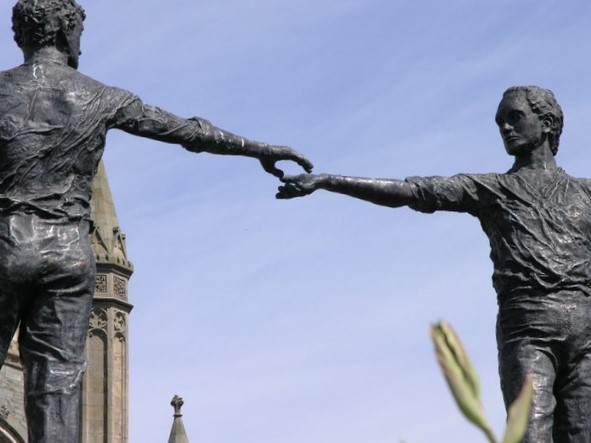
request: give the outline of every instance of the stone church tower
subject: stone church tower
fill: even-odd
[[[129,348],[128,331],[128,317],[132,307],[128,300],[127,285],[134,268],[128,259],[124,235],[120,229],[104,166],[101,162],[93,184],[92,217],[95,227],[92,237],[92,244],[96,259],[97,273],[93,308],[91,313],[87,346],[87,356],[88,364],[82,386],[81,409],[81,443],[128,443],[128,352]]]
[[[0,443],[25,443],[27,439],[26,421],[24,416],[23,391],[23,378],[18,349],[17,339],[15,337],[11,345],[4,365],[0,373]]]
[[[88,367],[82,384],[81,405],[81,443],[128,443],[128,317],[132,307],[128,302],[127,283],[134,269],[127,256],[125,237],[119,226],[104,166],[101,161],[93,186],[92,215],[95,226],[92,242],[97,264],[96,288],[87,344]],[[26,443],[27,437],[23,403],[23,379],[18,350],[17,340],[15,336],[4,366],[0,372],[0,443]]]

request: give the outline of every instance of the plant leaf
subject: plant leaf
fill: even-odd
[[[444,322],[440,322],[431,326],[431,335],[434,345],[438,361],[448,385],[459,408],[466,418],[483,431],[491,443],[495,440],[486,419],[481,405],[479,383],[478,376],[467,355],[458,337],[450,326]]]
[[[511,405],[509,409],[507,424],[507,428],[504,436],[503,443],[520,443],[526,432],[529,421],[533,395],[533,378],[530,373],[526,378],[520,394]]]

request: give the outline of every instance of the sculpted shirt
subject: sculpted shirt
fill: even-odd
[[[450,177],[408,178],[415,200],[411,207],[416,210],[429,213],[439,210],[466,212],[478,218],[490,242],[491,250],[490,256],[494,266],[493,285],[500,299],[512,293],[550,293],[558,290],[579,291],[591,296],[591,184],[589,180],[570,177],[560,167],[550,171],[522,170],[501,174],[462,174]]]
[[[196,118],[187,120],[142,103],[136,96],[124,90],[106,86],[57,61],[37,59],[0,74],[0,214],[33,213],[43,217],[73,221],[89,218],[91,184],[104,149],[106,133],[110,128],[117,128],[133,134],[182,145],[189,150],[198,152],[213,144],[223,143],[233,136],[214,127],[205,120]]]

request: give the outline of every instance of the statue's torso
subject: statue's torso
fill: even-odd
[[[410,206],[425,212],[440,210],[467,212],[477,217],[489,239],[491,247],[491,256],[494,266],[493,283],[500,298],[516,292],[540,293],[561,290],[581,291],[591,296],[591,185],[589,180],[572,178],[559,168],[552,171],[520,171],[503,174],[462,174],[450,177],[413,178],[408,180],[412,183],[417,203]]]
[[[48,217],[86,218],[88,214],[92,180],[104,148],[106,133],[117,109],[118,90],[106,87],[68,67],[54,62],[37,62],[23,65],[0,74],[0,213],[25,212],[38,213]]]

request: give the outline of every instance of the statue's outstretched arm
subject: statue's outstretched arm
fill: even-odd
[[[287,176],[282,179],[283,185],[279,187],[276,197],[280,199],[288,199],[308,195],[318,189],[322,189],[347,195],[381,205],[391,207],[398,207],[410,204],[414,201],[410,183],[401,180],[389,179],[376,179],[341,176],[326,174],[303,174],[295,176]]]
[[[209,121],[197,117],[185,119],[158,108],[144,104],[138,99],[119,112],[114,127],[121,129],[129,133],[165,142],[179,144],[192,152],[205,152],[224,155],[237,155],[257,158],[260,162],[265,171],[278,177],[283,177],[283,172],[276,167],[275,163],[282,160],[294,161],[309,173],[313,167],[312,163],[300,153],[286,146],[279,146],[253,141],[213,126]]]

